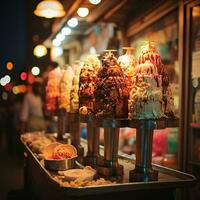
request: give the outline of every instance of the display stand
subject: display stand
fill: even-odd
[[[118,155],[119,135],[119,128],[126,127],[128,126],[128,120],[126,119],[96,119],[94,116],[92,120],[94,122],[92,123],[94,127],[100,127],[104,128],[104,157],[103,159],[98,161],[98,163],[97,170],[99,174],[106,176],[117,176],[121,177],[123,174],[123,166],[118,163]]]
[[[103,161],[99,162],[97,167],[98,173],[107,176],[119,176],[123,175],[123,166],[119,165],[118,160],[118,155],[119,133],[119,128],[128,127],[132,128],[136,128],[136,150],[137,148],[136,157],[136,165],[134,170],[130,171],[129,179],[131,182],[136,181],[158,181],[158,172],[152,169],[152,151],[153,135],[154,129],[163,129],[169,127],[178,127],[178,119],[165,119],[165,118],[158,120],[139,120],[117,119],[97,119],[93,117],[92,119],[92,123],[94,127],[104,127],[104,156]]]
[[[88,124],[87,125],[87,151],[88,149],[86,157],[84,157],[84,165],[89,165],[95,168],[97,167],[97,163],[100,157],[99,152],[99,137],[100,129],[98,127],[94,127],[92,124],[92,117],[90,116],[80,115],[80,122]]]
[[[83,156],[84,152],[84,150],[80,143],[80,137],[81,137],[79,117],[79,113],[68,113],[70,125],[70,130],[71,140],[71,144],[75,146],[77,150],[78,156],[81,157]]]
[[[168,119],[162,118],[164,119],[156,120],[130,120],[129,123],[129,127],[132,128],[136,128],[136,160],[135,169],[131,171],[130,172],[129,179],[131,182],[136,181],[157,181],[158,179],[158,172],[152,169],[152,151],[153,137],[153,133],[155,129],[163,129],[169,127],[177,127],[179,122],[178,119]]]
[[[57,112],[58,119],[57,122],[57,132],[58,134],[57,139],[60,141],[64,140],[63,139],[63,135],[65,134],[66,130],[66,116],[67,114],[65,110],[63,109],[59,109]]]

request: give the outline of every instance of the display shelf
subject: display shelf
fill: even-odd
[[[179,122],[178,118],[171,119],[167,118],[157,119],[146,119],[142,120],[140,119],[130,120],[126,118],[124,119],[116,118],[118,119],[112,118],[97,118],[94,116],[86,116],[80,115],[80,122],[87,123],[88,130],[90,130],[88,136],[88,140],[89,138],[88,144],[92,144],[99,139],[90,135],[96,135],[91,133],[92,125],[94,129],[98,127],[104,128],[104,136],[105,148],[103,161],[96,163],[98,172],[106,176],[122,176],[123,172],[123,166],[118,163],[118,155],[119,129],[125,127],[136,128],[136,144],[137,148],[136,163],[136,169],[131,171],[129,177],[130,181],[153,181],[158,180],[158,172],[152,169],[151,163],[152,161],[152,153],[153,133],[155,129],[163,129],[169,127],[178,127]],[[94,154],[92,147],[90,154]],[[88,155],[89,161],[91,159]]]
[[[117,181],[117,183],[109,185],[105,185],[78,187],[67,187],[58,182],[53,178],[60,174],[54,171],[50,171],[44,168],[43,162],[39,161],[35,154],[31,150],[26,144],[22,141],[23,146],[27,156],[25,160],[26,161],[25,176],[27,178],[25,184],[26,187],[30,187],[31,193],[32,194],[40,199],[68,199],[86,199],[117,199],[115,200],[121,199],[123,195],[132,195],[137,198],[142,200],[147,198],[153,192],[157,194],[154,199],[159,199],[165,200],[174,199],[173,195],[176,189],[184,187],[184,188],[193,186],[195,184],[196,180],[194,176],[178,171],[157,165],[153,165],[153,169],[159,171],[159,177],[158,181],[148,182],[129,182],[129,171],[134,168],[133,162],[129,158],[122,156],[119,157],[119,163],[124,166],[124,174],[122,179]],[[88,148],[87,147],[86,141],[81,140],[81,144],[84,148]]]

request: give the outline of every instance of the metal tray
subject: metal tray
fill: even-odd
[[[32,171],[31,173],[36,173],[40,174],[40,178],[43,184],[49,182],[49,184],[54,185],[55,188],[59,188],[65,195],[74,197],[77,196],[94,195],[110,193],[127,192],[135,191],[154,190],[162,190],[191,187],[196,183],[196,179],[194,176],[175,170],[164,167],[157,165],[153,165],[153,168],[159,171],[159,180],[150,182],[129,182],[128,179],[129,175],[129,171],[134,168],[133,160],[130,160],[130,156],[124,156],[125,154],[119,156],[119,163],[124,165],[124,174],[123,179],[118,182],[117,184],[107,185],[96,186],[78,187],[74,188],[70,187],[66,187],[60,186],[58,182],[53,179],[53,175],[55,175],[55,172],[47,170],[41,163],[36,156],[26,144],[22,142],[25,148],[25,151],[29,160]],[[84,141],[83,146],[86,145]],[[37,181],[39,180],[34,180]]]

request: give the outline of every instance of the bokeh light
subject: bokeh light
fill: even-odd
[[[54,46],[60,46],[61,44],[61,43],[58,39],[54,39],[52,42]]]
[[[31,69],[31,73],[35,76],[39,75],[40,74],[40,70],[39,67],[35,66]]]
[[[89,9],[84,7],[80,7],[77,11],[77,14],[81,17],[86,17],[89,13]]]
[[[100,3],[102,1],[100,0],[89,0],[90,3],[94,5],[96,5]]]
[[[65,35],[70,35],[71,33],[71,29],[68,27],[64,27],[61,31],[62,34]]]
[[[6,91],[10,91],[12,89],[12,85],[8,83],[8,85],[7,83],[4,87]]]
[[[2,99],[6,101],[8,98],[8,93],[7,92],[3,92],[2,95]]]
[[[6,67],[8,70],[12,70],[13,68],[14,67],[12,62],[10,61],[6,63]]]
[[[69,19],[67,23],[69,26],[73,28],[77,26],[78,24],[78,19],[76,18],[72,18],[70,19]]]
[[[47,48],[43,45],[38,45],[34,48],[33,53],[35,56],[40,58],[41,57],[45,56],[47,53]]]
[[[27,79],[27,73],[26,72],[22,72],[20,75],[21,80],[23,80],[23,81]]]
[[[16,95],[20,93],[25,93],[27,90],[27,86],[23,85],[18,85],[13,87],[12,92]]]

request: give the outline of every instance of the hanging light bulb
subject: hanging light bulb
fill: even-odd
[[[84,7],[82,7],[77,10],[77,14],[81,17],[86,17],[89,13],[89,9]]]
[[[34,14],[40,17],[51,18],[59,17],[63,17],[66,13],[63,6],[59,1],[55,0],[44,0],[40,2],[37,6],[35,12],[34,10]]]

